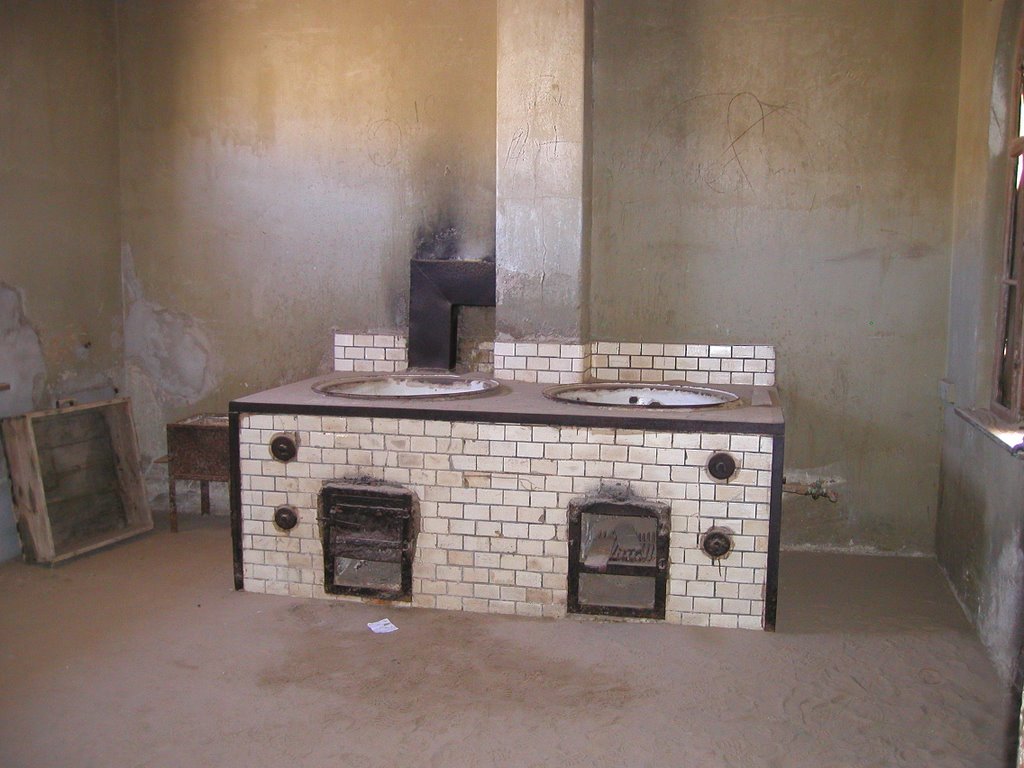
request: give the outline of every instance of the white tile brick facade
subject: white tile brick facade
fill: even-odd
[[[373,372],[392,373],[405,370],[407,366],[407,345],[405,336],[382,334],[363,334],[335,333],[334,338],[334,370],[346,372]]]
[[[566,513],[571,499],[596,491],[603,481],[627,482],[637,495],[671,504],[670,559],[666,621],[683,624],[761,628],[765,594],[773,440],[770,436],[662,432],[621,429],[335,416],[242,414],[240,418],[241,509],[244,586],[248,591],[342,599],[325,593],[322,549],[316,520],[319,491],[328,480],[368,476],[413,489],[420,498],[420,526],[413,571],[413,605],[446,609],[557,617],[565,614],[568,566]],[[735,550],[715,564],[699,548],[698,535],[715,524],[733,529]],[[267,445],[271,436],[282,431],[298,433],[299,457],[286,464],[271,459]],[[728,450],[737,460],[739,471],[727,482],[713,480],[704,467],[714,450]],[[299,525],[285,533],[272,523],[275,507],[287,504],[299,509]]]
[[[573,344],[534,342],[495,342],[494,375],[501,379],[552,384],[567,384],[584,382],[589,368],[589,344]]]
[[[615,342],[602,341],[586,343],[526,342],[500,342],[478,344],[473,350],[460,349],[460,358],[473,361],[472,370],[492,374],[498,379],[553,384],[568,384],[589,381],[652,382],[680,380],[698,384],[727,384],[775,386],[775,348],[769,345],[728,345]],[[402,372],[407,367],[406,338],[400,335],[335,333],[335,371]]]
[[[336,332],[334,336],[334,370],[341,372],[367,372],[392,373],[405,371],[408,367],[407,336],[394,334],[358,334]],[[460,340],[458,353],[460,361],[466,361],[467,367],[476,372],[489,374],[493,372],[494,342],[466,342]]]
[[[691,383],[708,384],[775,386],[775,349],[769,345],[722,345],[608,342],[592,342],[589,371],[590,377],[595,381],[658,382],[670,380],[684,380]]]

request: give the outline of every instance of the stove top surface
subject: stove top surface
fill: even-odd
[[[668,409],[627,406],[598,406],[550,400],[543,392],[552,385],[499,380],[500,387],[466,398],[399,398],[350,399],[319,393],[312,388],[327,382],[364,378],[366,373],[329,373],[234,399],[230,404],[230,411],[245,413],[277,413],[426,419],[496,423],[521,423],[678,431],[738,432],[764,434],[782,434],[784,426],[784,416],[775,387],[740,385],[714,385],[715,389],[735,394],[737,401],[713,407]]]

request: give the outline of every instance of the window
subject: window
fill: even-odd
[[[1009,111],[1012,122],[1008,152],[1009,187],[1007,236],[1001,286],[1000,313],[998,323],[998,337],[992,405],[996,414],[1012,421],[1019,421],[1022,416],[1022,363],[1024,359],[1024,302],[1021,281],[1021,263],[1024,257],[1024,159],[1024,63],[1019,44],[1014,89],[1015,107]]]

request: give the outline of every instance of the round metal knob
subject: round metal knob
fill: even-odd
[[[729,553],[733,546],[731,531],[721,527],[711,527],[704,535],[701,544],[702,550],[710,557],[716,560],[723,557]]]
[[[719,452],[712,455],[709,460],[707,466],[708,471],[711,476],[720,480],[727,480],[736,472],[736,461],[729,453]]]
[[[270,452],[274,459],[283,462],[288,462],[295,458],[297,454],[297,441],[294,435],[288,434],[278,434],[273,437],[270,442]]]
[[[274,515],[274,523],[280,529],[285,531],[290,530],[296,526],[298,522],[298,513],[293,507],[287,506],[281,506],[276,509]]]

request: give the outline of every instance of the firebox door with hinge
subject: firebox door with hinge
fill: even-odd
[[[405,488],[384,485],[327,483],[321,492],[319,521],[323,547],[325,573],[324,588],[327,593],[402,600],[411,600],[412,582],[412,566],[417,528],[418,499],[415,493]]]
[[[568,510],[569,556],[567,610],[572,613],[664,619],[665,615],[670,517],[670,506],[640,499],[620,500],[596,498],[571,502]]]

